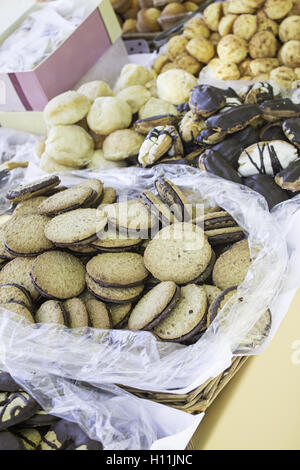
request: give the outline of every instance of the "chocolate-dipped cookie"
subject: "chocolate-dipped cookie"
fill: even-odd
[[[220,153],[212,149],[208,149],[202,153],[198,161],[198,166],[200,170],[206,171],[215,175],[242,185],[242,180],[237,171],[222,157]]]
[[[208,128],[209,128],[230,134],[237,132],[243,129],[248,126],[251,122],[260,117],[261,113],[259,106],[252,104],[245,104],[240,106],[231,108],[227,111],[223,113],[217,114],[208,118],[205,122]]]
[[[194,87],[190,94],[189,107],[194,113],[204,117],[208,117],[215,113],[226,105],[226,97],[223,90],[210,85],[199,85]]]
[[[88,435],[82,430],[78,424],[70,422],[64,420],[60,420],[52,426],[49,431],[43,438],[37,450],[101,450],[104,448],[100,442],[90,439]]]
[[[237,170],[238,164],[238,159],[242,151],[247,147],[259,141],[259,137],[255,130],[254,130],[252,126],[247,126],[246,128],[232,135],[228,135],[222,142],[213,146],[212,150],[219,152],[224,159],[232,166]]]
[[[55,175],[50,175],[42,179],[19,186],[10,191],[6,195],[7,199],[15,203],[23,201],[38,196],[42,195],[46,193],[51,189],[59,185],[60,183],[60,178]]]
[[[276,99],[264,101],[259,105],[262,115],[263,119],[270,121],[276,121],[279,119],[285,119],[292,118],[300,116],[300,105],[294,103],[288,98],[276,98]]]
[[[268,206],[270,210],[276,205],[280,203],[289,199],[287,192],[280,188],[275,182],[272,176],[263,174],[258,174],[253,176],[248,177],[243,180],[244,184],[255,191],[261,194],[266,199]]]
[[[263,127],[261,129],[259,134],[260,140],[261,141],[266,141],[279,140],[286,141],[288,140],[282,128],[283,121],[281,120],[277,120],[279,121],[269,122]]]
[[[38,403],[25,392],[23,390],[18,392],[0,392],[0,431],[7,429],[26,420],[35,414],[39,407]]]
[[[3,392],[16,392],[20,390],[22,390],[21,389],[20,385],[16,382],[15,381],[8,372],[2,371],[0,371],[0,390]]]
[[[294,192],[300,191],[300,159],[293,162],[286,168],[280,172],[275,176],[275,183],[283,189],[288,190]]]
[[[282,127],[283,131],[285,135],[289,140],[290,142],[300,149],[300,117],[296,118],[289,119],[283,122]]]

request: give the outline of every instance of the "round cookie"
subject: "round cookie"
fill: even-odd
[[[249,53],[252,59],[265,58],[272,58],[276,56],[278,46],[278,42],[274,34],[270,31],[260,31],[253,35],[249,43]]]
[[[88,313],[86,307],[84,303],[81,299],[76,298],[69,299],[63,303],[64,310],[68,328],[78,328],[85,327],[89,326],[89,318]]]
[[[203,37],[207,39],[210,37],[210,31],[209,27],[205,23],[204,19],[196,16],[192,18],[185,24],[183,34],[184,38],[189,40],[195,37]],[[178,51],[176,47],[175,46],[174,51],[173,58],[177,57]],[[171,38],[168,44],[169,44],[172,39],[173,38]],[[181,36],[175,36],[178,37],[183,37]],[[173,49],[172,47],[172,51],[173,53]],[[187,43],[186,41],[185,46]]]
[[[4,240],[4,228],[2,227],[0,227],[0,262],[3,263],[4,263],[15,258],[16,257],[12,255],[5,249]],[[9,220],[11,220],[10,218]]]
[[[300,67],[300,40],[288,40],[282,47],[280,51],[280,57],[284,65],[291,68],[295,68]]]
[[[131,129],[125,129],[113,132],[104,140],[103,146],[104,158],[110,161],[120,161],[125,160],[130,157],[138,155],[141,146],[145,138],[142,135]]]
[[[93,328],[104,329],[112,329],[112,322],[109,311],[105,304],[99,300],[95,299],[88,299],[85,304],[89,319],[89,323]]]
[[[256,323],[252,329],[248,332],[247,336],[243,342],[239,344],[237,350],[240,352],[244,351],[250,348],[252,349],[257,347],[261,345],[269,334],[272,324],[272,316],[269,308],[260,318]]]
[[[173,61],[176,57],[184,52],[188,42],[187,36],[184,33],[184,36],[176,35],[170,38],[170,39],[167,44],[167,55],[169,59],[169,60]],[[185,27],[186,28],[187,24]]]
[[[154,277],[161,281],[173,281],[177,284],[182,285],[193,282],[204,272],[210,263],[212,258],[212,249],[203,230],[197,226],[187,223],[177,223],[163,228],[150,242],[145,250],[144,261],[146,267]]]
[[[141,199],[148,208],[161,222],[163,226],[168,225],[174,223],[174,215],[167,206],[167,205],[162,202],[158,197],[154,195],[151,191],[146,190],[141,194]]]
[[[132,303],[120,305],[116,304],[109,304],[108,306],[110,314],[112,321],[112,327],[115,329],[119,329],[123,327],[126,324],[132,308]]]
[[[204,21],[211,31],[218,31],[218,29],[219,23],[223,13],[222,7],[222,3],[213,3],[205,8],[203,13]]]
[[[50,221],[48,223],[45,228],[45,236],[55,244],[60,246],[79,245],[86,245],[96,238],[97,232],[102,232],[107,223],[107,219],[105,215],[97,209],[78,209],[55,217]]]
[[[245,14],[238,16],[233,25],[233,34],[247,41],[249,41],[254,34],[256,33],[257,29],[257,19],[255,15]]]
[[[175,116],[179,114],[177,108],[172,104],[166,100],[152,97],[139,109],[139,120],[147,119],[153,117],[168,115],[173,115]],[[148,130],[150,131],[156,125],[154,125]]]
[[[132,119],[132,112],[130,107],[127,102],[115,97],[102,97],[96,99],[92,106],[87,118],[88,124],[91,130],[102,135],[108,135],[116,130],[128,128],[130,126]]]
[[[218,44],[217,49],[218,54],[220,59],[224,62],[226,62],[238,64],[244,60],[247,56],[247,45],[244,39],[240,38],[241,37],[231,34],[222,38]]]
[[[192,88],[197,85],[197,79],[191,74],[183,70],[179,69],[172,69],[160,74],[157,79],[157,83],[158,97],[172,104],[177,105],[184,103],[189,99],[189,93]]]
[[[106,253],[93,257],[87,264],[86,269],[89,276],[98,284],[104,287],[135,287],[144,283],[148,277],[149,274],[144,265],[144,261],[142,256],[136,253],[126,252],[121,253]]]
[[[7,303],[12,301],[19,302],[25,304],[28,309],[32,310],[33,304],[32,299],[29,292],[23,287],[17,284],[10,283],[6,284],[0,284],[0,303]]]
[[[150,330],[156,326],[160,321],[164,319],[177,303],[180,297],[180,288],[172,281],[166,281],[158,284],[145,294],[140,301],[136,304],[131,313],[128,322],[128,329],[133,330]]]
[[[88,201],[88,203],[86,203],[86,207],[97,207],[102,201],[103,196],[104,192],[104,188],[103,184],[100,180],[93,178],[94,179],[90,178],[79,184],[79,187],[87,187],[91,188],[94,193],[94,198],[92,201]]]
[[[36,323],[46,323],[50,324],[51,323],[55,324],[66,325],[66,321],[65,314],[62,302],[57,301],[53,300],[50,300],[43,303],[37,311],[35,317]]]
[[[28,183],[24,185],[19,186],[10,191],[6,194],[6,198],[14,203],[17,203],[38,196],[45,194],[46,192],[60,184],[60,179],[57,175],[52,175],[43,178],[39,180]]]
[[[210,306],[221,293],[222,291],[218,287],[211,285],[205,285],[201,286],[203,287],[206,293],[207,297],[208,305]]]
[[[19,216],[14,217],[4,225],[4,239],[5,249],[14,256],[35,256],[53,248],[53,244],[45,237],[45,227],[49,221],[48,217],[47,217],[38,214]]]
[[[270,80],[273,81],[280,86],[289,89],[291,89],[295,80],[297,80],[297,76],[293,69],[289,67],[283,66],[281,66],[274,69],[270,72]]]
[[[98,251],[112,253],[117,252],[130,251],[140,246],[142,242],[142,238],[138,238],[130,237],[126,234],[120,233],[116,230],[106,230],[101,233],[97,233],[97,239],[91,242],[90,246]]]
[[[225,228],[206,230],[205,233],[207,237],[209,242],[213,247],[226,244],[237,242],[245,238],[244,230],[240,227],[227,227]]]
[[[84,290],[86,286],[85,281],[85,267],[76,257],[68,253],[60,251],[51,251],[43,254],[37,257],[33,263],[30,274],[32,281],[39,292],[45,297],[52,299],[68,299],[80,295]]]
[[[139,299],[144,289],[144,285],[140,285],[136,287],[126,288],[128,287],[121,288],[117,287],[103,287],[98,284],[87,274],[86,279],[87,288],[91,294],[100,300],[110,303],[123,304],[133,303]]]
[[[18,257],[9,262],[4,266],[0,272],[0,284],[5,284],[10,283],[19,285],[26,289],[30,294],[33,300],[36,300],[39,296],[39,292],[35,288],[31,280],[30,271],[34,262],[36,258],[30,258]]]
[[[77,93],[78,93],[85,96],[89,99],[90,102],[94,102],[98,97],[109,96],[113,96],[113,92],[110,87],[107,83],[101,80],[93,80],[95,81],[88,82],[81,85],[77,91]]]
[[[237,288],[236,286],[232,286],[222,291],[221,293],[214,301],[210,306],[207,315],[207,324],[210,325],[215,319],[220,311],[228,301],[235,302],[235,296],[237,292]]]
[[[34,399],[30,397],[28,393],[23,391],[8,393],[10,392],[0,392],[0,431],[4,430],[21,423],[35,414],[39,407],[38,403]],[[16,410],[18,411],[16,414]]]
[[[2,308],[15,313],[21,316],[25,319],[30,323],[34,323],[34,319],[29,309],[24,303],[15,301],[8,301],[10,302],[2,303],[0,304],[0,308]]]
[[[200,62],[206,64],[213,58],[215,53],[215,49],[213,43],[209,40],[205,38],[201,37],[198,37],[191,39],[186,46],[186,50],[189,54]]]
[[[49,101],[44,110],[43,115],[45,122],[48,127],[60,125],[70,125],[76,123],[85,117],[88,113],[91,106],[91,101],[84,95],[75,91],[68,91],[61,94]]]
[[[117,197],[117,193],[115,189],[110,187],[105,187],[104,190],[103,197],[101,203],[98,207],[98,209],[102,208],[104,205],[108,204],[112,204],[116,202]]]
[[[248,244],[248,240],[243,240],[236,243],[228,250],[223,253],[217,260],[213,269],[212,278],[215,285],[222,291],[230,287],[240,285],[243,281],[251,265],[250,253]]]
[[[192,216],[192,208],[183,192],[180,188],[167,178],[160,178],[155,181],[155,186],[160,197],[164,203],[168,205],[178,221],[181,222],[187,222],[191,220]]]
[[[93,200],[95,196],[93,193],[93,189],[89,186],[84,186],[78,185],[71,188],[65,190],[54,195],[50,197],[39,205],[38,210],[39,214],[48,216],[49,217],[61,214],[70,211],[77,209],[84,206],[89,202]]]
[[[126,102],[130,107],[133,114],[137,113],[144,104],[151,98],[151,94],[149,90],[145,87],[141,85],[135,85],[124,89],[119,92],[116,97]]]
[[[175,307],[168,314],[164,319],[160,321],[153,331],[162,341],[184,342],[190,339],[205,326],[206,322],[207,304],[207,297],[204,288],[195,284],[191,284],[181,288],[181,293],[180,298]]]
[[[16,207],[13,214],[15,216],[20,216],[27,215],[38,214],[38,209],[39,205],[47,199],[47,196],[39,196],[19,203]]]
[[[293,0],[266,0],[265,4],[264,5],[264,10],[267,15],[270,19],[277,20],[278,20],[285,17],[293,7]]]

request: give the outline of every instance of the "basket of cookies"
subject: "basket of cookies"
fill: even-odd
[[[9,217],[2,227],[0,286],[1,312],[0,330],[1,346],[0,360],[4,383],[16,382],[18,391],[3,389],[1,431],[15,436],[22,422],[46,423],[48,433],[39,439],[38,449],[61,448],[70,433],[71,448],[149,449],[162,438],[178,431],[167,419],[184,423],[187,415],[193,420],[198,419],[250,354],[256,354],[264,349],[277,329],[283,314],[275,308],[290,264],[286,242],[277,222],[281,216],[298,212],[298,198],[283,203],[271,214],[263,197],[246,187],[185,165],[157,165],[151,168],[135,168],[76,171],[47,175],[31,162],[22,183],[5,193]],[[24,414],[12,418],[8,403],[21,397]],[[65,421],[74,421],[74,427],[65,425]],[[36,433],[42,425],[36,424]]]

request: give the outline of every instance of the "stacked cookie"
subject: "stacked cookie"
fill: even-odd
[[[101,182],[93,179],[68,189],[60,189],[58,177],[50,177],[14,189],[6,196],[16,205],[14,214],[2,229],[2,269],[0,273],[0,306],[21,315],[32,323],[53,323],[72,328],[92,327],[107,330],[113,328],[151,331],[160,340],[192,344],[205,332],[215,315],[207,313],[227,288],[236,288],[244,280],[251,263],[248,243],[243,230],[227,212],[218,207],[207,207],[189,204],[185,193],[171,181],[160,177],[155,183],[155,192],[146,190],[136,198],[116,202],[116,193],[110,188],[104,188]]]
[[[43,411],[37,402],[15,382],[8,372],[0,371],[0,450],[66,450],[102,450],[101,443],[90,439],[82,429],[77,424],[60,419]]]
[[[187,22],[181,35],[174,36],[169,40],[166,52],[158,57],[153,66],[154,70],[159,74],[174,68],[183,69],[195,75],[199,74],[203,67],[208,66],[217,80],[247,80],[264,81],[271,80],[286,88],[291,88],[300,78],[300,5],[299,0],[232,0],[210,4],[203,12],[203,17],[194,17]]]
[[[208,85],[198,85],[191,90],[189,100],[177,107],[181,114],[180,118],[172,116],[159,116],[137,121],[135,125],[135,130],[146,136],[141,148],[138,159],[141,166],[146,167],[162,163],[173,163],[188,164],[239,184],[243,184],[262,194],[268,202],[269,208],[295,195],[300,189],[300,162],[299,158],[300,138],[300,105],[293,103],[290,99],[281,97],[279,89],[266,82],[257,82],[240,90],[239,95],[231,88],[221,89]],[[171,74],[176,71],[170,70],[159,77]]]

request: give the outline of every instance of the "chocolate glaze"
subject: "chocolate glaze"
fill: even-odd
[[[264,152],[266,148],[269,154],[269,157],[271,162],[272,170],[274,175],[281,171],[283,168],[272,143],[265,143],[261,144],[257,143],[257,147],[259,155],[260,161],[260,165],[257,164],[252,158],[249,152],[245,149],[245,152],[248,158],[251,163],[259,173],[264,174],[266,174],[264,155]]]
[[[244,149],[250,146],[259,141],[259,137],[255,130],[254,130],[252,126],[247,126],[247,127],[233,135],[227,136],[221,143],[217,144],[212,147],[213,150],[219,152],[224,159],[231,165],[237,170],[238,164],[238,160],[240,155]]]
[[[55,424],[51,427],[50,432],[55,434],[57,438],[57,443],[52,443],[47,440],[47,433],[42,440],[47,443],[53,450],[76,450],[82,446],[86,446],[86,450],[101,450],[104,448],[100,442],[90,439],[88,435],[82,430],[78,424],[70,422],[64,420],[60,420],[59,422]]]
[[[272,176],[263,174],[259,174],[243,179],[244,184],[255,191],[261,194],[267,200],[268,206],[270,210],[276,205],[280,203],[289,199],[288,194],[276,184]]]
[[[261,103],[259,106],[264,118],[264,116],[272,115],[275,118],[282,118],[295,117],[300,116],[300,105],[294,103],[288,98],[277,98],[272,100],[268,100]]]
[[[20,385],[16,383],[9,373],[2,371],[0,373],[0,391],[5,392],[16,392],[20,390],[21,389]]]
[[[279,140],[288,141],[282,129],[282,122],[281,120],[273,122],[270,122],[260,130],[260,139],[265,141],[272,140]]]
[[[300,148],[300,118],[292,118],[283,122],[282,128],[285,135],[289,140],[289,141],[295,145],[299,148]]]
[[[208,116],[214,113],[223,108],[226,104],[226,97],[223,90],[209,85],[197,85],[191,92],[189,103],[190,108],[197,114],[204,116]]]
[[[214,131],[216,130],[210,129],[205,129],[200,132],[200,133],[196,138],[196,142],[199,144],[203,144],[214,145],[219,143],[224,140],[226,136],[226,132]]]
[[[223,158],[220,153],[211,149],[206,149],[202,154],[200,158],[202,164],[207,172],[212,173],[223,178],[234,182],[242,185],[242,179],[239,175],[237,171]]]
[[[36,401],[27,395],[29,394],[22,392],[18,392],[12,393],[6,392],[2,398],[0,405],[2,409],[0,409],[0,429],[1,431],[24,421],[34,415],[39,408],[39,406]],[[22,405],[18,404],[10,409],[10,419],[8,420],[2,421],[5,412],[7,407],[18,398],[22,399]]]
[[[267,100],[273,100],[274,98],[273,87],[267,82],[261,82],[261,87],[256,89],[254,88],[256,84],[252,85],[249,89],[246,96],[245,101],[245,103],[254,103],[259,104]]]
[[[288,167],[284,169],[276,175],[275,180],[278,185],[284,189],[287,189],[293,191],[299,191],[300,189],[300,159],[298,159],[291,163]]]
[[[216,130],[224,131],[228,133],[234,133],[245,128],[250,122],[261,115],[261,111],[259,107],[255,104],[244,104],[237,107],[233,107],[227,111],[223,113],[212,116],[205,121],[205,123],[208,128],[212,128]]]
[[[23,442],[21,438],[11,432],[7,431],[3,431],[1,432],[0,433],[0,451],[22,451],[26,450]]]

